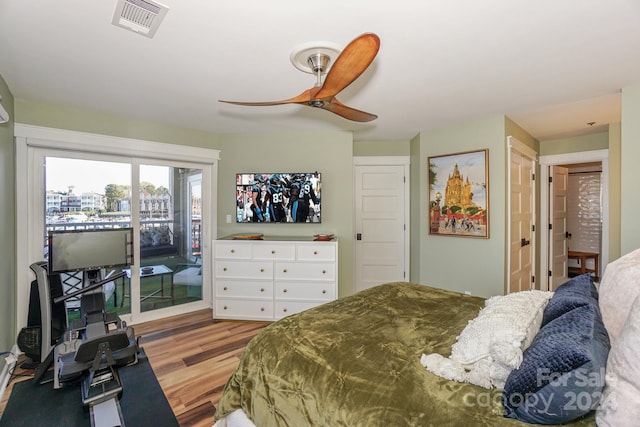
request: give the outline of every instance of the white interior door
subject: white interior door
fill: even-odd
[[[550,176],[553,178],[550,186],[551,191],[550,198],[550,215],[551,221],[549,254],[550,254],[551,290],[554,290],[568,279],[568,251],[567,228],[567,208],[568,186],[568,169],[560,166],[550,166]]]
[[[602,169],[601,180],[602,191],[601,196],[602,233],[600,263],[599,271],[604,272],[609,259],[609,179],[608,150],[596,150],[543,156],[538,159],[541,165],[539,182],[546,183],[553,177],[552,165],[567,165],[584,164],[596,162],[600,163]],[[553,289],[552,272],[553,264],[552,235],[550,231],[543,230],[540,234],[540,289],[549,290]],[[550,205],[553,199],[553,186],[549,185],[540,185],[540,219],[537,223],[546,229],[553,219]],[[564,271],[563,267],[557,270]]]
[[[509,292],[515,292],[533,289],[535,243],[534,223],[535,217],[534,181],[535,160],[512,146],[510,157],[510,271]]]
[[[383,283],[395,281],[405,281],[408,268],[408,165],[356,165],[354,169],[355,177],[354,181],[355,215],[355,228],[356,232],[354,273],[355,277],[354,290],[359,291]]]
[[[535,203],[535,181],[534,174],[537,162],[537,153],[532,149],[510,135],[507,139],[509,162],[509,180],[508,203],[510,207],[509,212],[509,244],[510,249],[508,254],[509,280],[508,292],[517,292],[532,289],[535,284],[534,278],[536,245],[535,232],[536,212]]]

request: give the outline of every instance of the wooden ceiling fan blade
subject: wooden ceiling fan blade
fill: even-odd
[[[335,98],[331,102],[325,103],[325,105],[319,108],[322,108],[349,120],[359,122],[368,122],[376,119],[377,115],[365,112],[345,105],[340,102]]]
[[[276,101],[254,102],[231,101],[225,100],[217,100],[220,102],[238,105],[249,106],[261,106],[280,105],[293,103],[304,104],[308,104],[311,99],[311,95],[312,91],[317,91],[317,88],[312,88],[306,90],[300,94],[295,97],[283,100]]]
[[[316,95],[316,99],[322,99],[331,97],[336,95],[350,84],[364,72],[374,60],[379,50],[380,44],[380,39],[376,34],[370,33],[364,33],[355,39],[347,45],[334,62],[326,76],[323,85]]]

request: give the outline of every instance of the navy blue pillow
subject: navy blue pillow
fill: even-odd
[[[605,384],[605,368],[610,345],[608,334],[605,328],[597,305],[588,304],[576,308],[551,321],[540,329],[530,347],[525,350],[522,363],[519,368],[512,371],[506,381],[502,396],[502,402],[505,409],[504,416],[517,419],[528,423],[547,424],[560,424],[579,418],[597,407]]]
[[[543,315],[542,326],[570,311],[578,307],[590,304],[598,305],[598,292],[589,274],[584,274],[573,278],[564,283],[557,289],[545,308]]]

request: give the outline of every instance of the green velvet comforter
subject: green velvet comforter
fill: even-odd
[[[433,375],[420,364],[421,354],[437,352],[448,357],[452,345],[469,320],[475,317],[484,305],[483,299],[421,285],[391,282],[283,319],[269,326],[248,344],[238,368],[227,383],[216,413],[217,420],[240,407],[258,427],[283,426],[297,427],[308,426],[493,426],[526,425],[502,416],[501,391],[484,389],[473,385],[450,381]],[[573,425],[596,425],[591,416]]]

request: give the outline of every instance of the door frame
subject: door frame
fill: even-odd
[[[507,244],[507,248],[510,248],[511,238],[511,183],[512,179],[511,174],[511,161],[512,151],[518,151],[524,157],[528,158],[532,163],[532,173],[536,171],[538,163],[538,156],[534,149],[526,145],[513,136],[507,136],[507,161],[508,175],[506,196],[507,198],[506,206],[508,206],[508,217],[506,223],[507,229],[506,234]],[[505,293],[510,293],[511,269],[511,250],[506,250],[506,260],[507,272],[505,284]],[[536,207],[537,180],[533,179],[532,199],[532,215],[531,224],[537,228]],[[535,275],[536,263],[536,252],[537,244],[536,233],[532,231],[531,256],[532,273]],[[531,285],[535,288],[535,282]]]
[[[210,276],[210,243],[216,236],[217,213],[215,191],[217,187],[217,163],[220,158],[219,150],[95,134],[15,123],[14,130],[16,153],[16,212],[23,212],[27,214],[16,216],[16,235],[24,236],[16,241],[16,284],[30,283],[32,279],[29,268],[30,263],[42,260],[42,253],[37,251],[31,241],[41,240],[41,231],[44,225],[41,217],[44,200],[34,189],[37,182],[44,183],[43,169],[33,170],[34,152],[39,149],[65,150],[73,152],[111,156],[115,158],[168,160],[178,163],[186,163],[206,166],[208,171],[204,171],[202,193],[212,194],[207,207],[207,215],[210,220],[209,225],[202,230],[203,256],[203,278],[207,283],[203,283],[203,299],[198,303],[185,304],[142,313],[134,319],[129,315],[120,316],[127,322],[131,324],[143,322],[186,312],[188,306],[188,311],[212,307],[212,294]],[[16,334],[27,322],[29,286],[16,286]],[[139,236],[135,236],[133,245],[139,245]],[[138,203],[134,193],[132,203]],[[138,220],[132,216],[132,221]],[[139,178],[134,175],[132,179]]]
[[[549,197],[551,196],[549,188],[549,166],[575,164],[589,162],[602,162],[602,185],[603,191],[601,203],[602,217],[602,235],[600,261],[600,269],[603,273],[608,263],[609,253],[609,149],[597,150],[543,156],[539,157],[540,171],[540,183],[546,183],[540,186],[540,244],[540,269],[539,273],[541,278],[547,278],[541,284],[541,290],[550,290],[548,275],[549,269],[549,232],[547,224],[549,224]]]
[[[405,178],[404,187],[404,221],[405,225],[404,236],[404,262],[405,280],[410,272],[410,241],[411,237],[410,228],[410,167],[411,161],[410,156],[354,156],[352,162],[353,166],[353,192],[354,196],[353,201],[353,230],[357,229],[355,209],[356,209],[355,166],[403,166]],[[356,271],[357,265],[356,248],[357,242],[354,234],[353,256],[352,291],[356,293]]]

